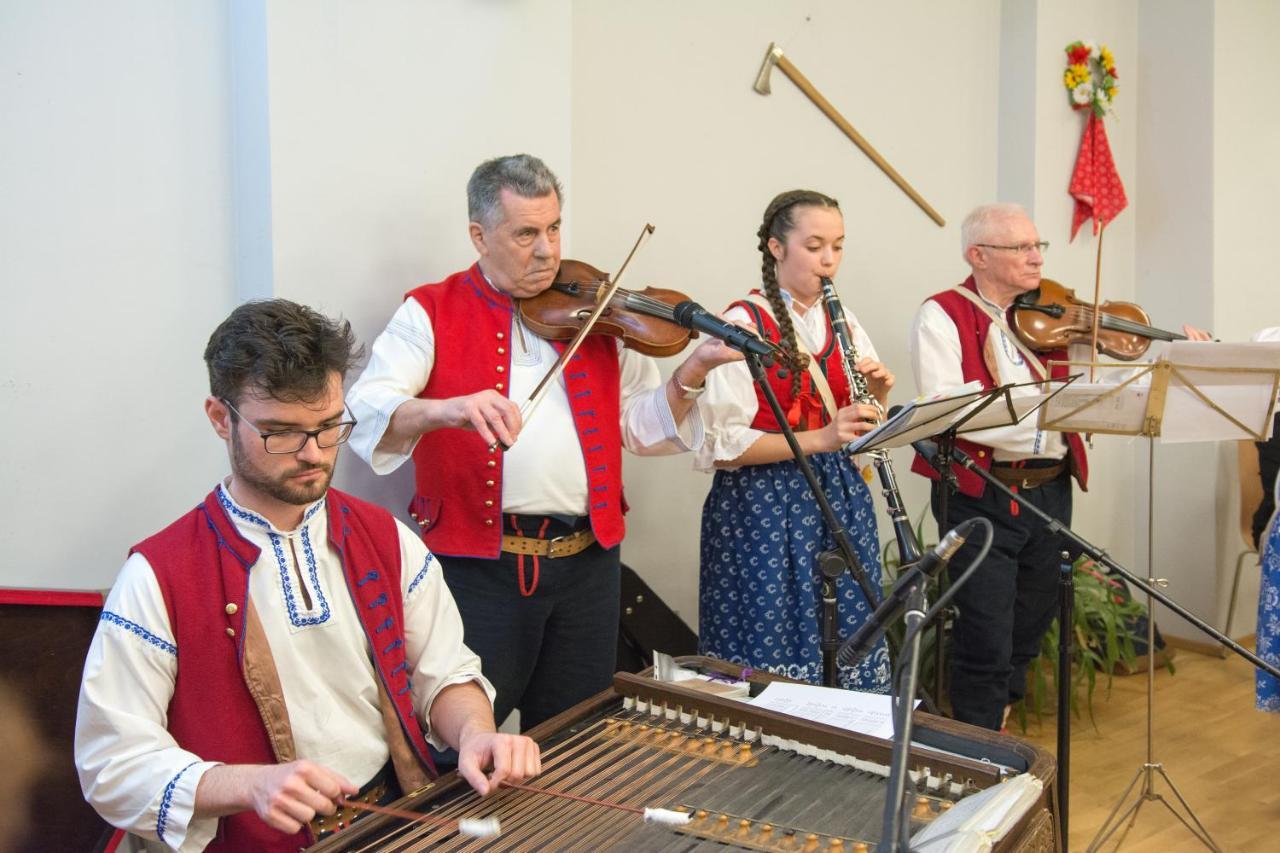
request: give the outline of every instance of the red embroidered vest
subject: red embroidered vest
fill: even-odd
[[[992,323],[992,319],[969,300],[949,289],[930,298],[942,307],[957,329],[962,355],[961,367],[964,382],[980,381],[983,388],[990,389],[997,385],[987,366],[983,355],[985,342]],[[1087,483],[1087,461],[1083,441],[1076,433],[1062,433],[1069,447],[1068,460],[1072,474],[1085,491]],[[981,497],[985,490],[986,482],[977,473],[952,465],[960,492],[971,497]],[[990,471],[993,448],[957,437],[956,447],[970,456],[979,467]],[[912,464],[912,472],[937,480],[941,476],[918,452]],[[1063,362],[1067,357],[1065,349],[1037,355],[1048,371],[1048,362],[1052,360]],[[1069,371],[1065,364],[1054,365],[1050,375],[1056,378],[1065,377]],[[977,287],[971,275],[961,286],[977,294]]]
[[[808,369],[801,372],[800,395],[793,394],[791,374],[784,379],[779,377],[780,365],[776,364],[767,370],[766,377],[792,427],[798,429],[817,429],[830,421]],[[827,341],[821,352],[810,354],[827,380],[838,409],[849,405],[851,395],[843,364],[843,357],[827,317]],[[774,318],[757,304],[747,300],[739,300],[730,305],[747,310],[761,335],[774,343],[781,342],[781,333]],[[754,387],[758,404],[757,413],[751,424],[753,429],[774,433],[781,431],[776,418],[758,385]],[[823,310],[816,305],[812,310]]]
[[[227,516],[216,489],[192,511],[130,550],[146,557],[159,583],[178,650],[174,693],[168,709],[168,729],[179,745],[206,760],[232,764],[269,764],[278,762],[266,729],[267,724],[246,683],[243,662],[250,568],[258,561],[259,549],[243,538]],[[393,703],[404,735],[431,776],[436,774],[413,706],[405,653],[399,545],[393,517],[383,509],[330,488],[327,498],[329,544],[339,552],[349,591],[373,653],[376,671]],[[252,810],[222,818],[219,833],[206,850],[296,851],[312,842],[306,829],[290,837],[269,827]]]
[[[491,450],[475,431],[441,428],[423,435],[414,451],[416,493],[410,508],[431,551],[441,555],[497,558],[501,546],[503,454],[501,447]],[[440,282],[421,286],[406,295],[418,301],[431,321],[435,339],[435,362],[420,399],[446,399],[492,388],[509,397],[513,304],[510,298],[488,284],[477,264]],[[588,512],[595,537],[605,549],[621,543],[625,530],[621,474],[620,373],[616,338],[589,334],[562,374],[582,454],[588,489]],[[552,343],[561,352],[564,344]]]

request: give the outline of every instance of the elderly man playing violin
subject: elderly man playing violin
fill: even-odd
[[[694,403],[710,368],[742,357],[714,339],[703,342],[663,383],[653,359],[623,347],[618,339],[593,334],[585,339],[536,411],[524,423],[519,406],[548,374],[565,345],[535,335],[522,319],[517,304],[550,288],[560,266],[561,188],[554,174],[536,157],[518,154],[481,163],[468,182],[469,233],[479,259],[466,270],[412,290],[374,344],[368,366],[348,397],[358,425],[350,443],[378,474],[387,474],[413,456],[417,488],[409,509],[429,547],[440,560],[464,622],[466,642],[481,657],[484,674],[497,688],[496,719],[518,708],[525,730],[607,687],[614,671],[619,613],[620,553],[626,507],[621,481],[622,447],[640,455],[670,454],[698,447],[703,428]]]
[[[997,730],[1003,726],[1010,706],[1024,696],[1027,666],[1038,654],[1041,639],[1054,617],[1060,556],[1066,542],[1046,531],[1042,522],[998,494],[973,472],[957,470],[958,493],[946,496],[946,517],[942,517],[943,498],[937,472],[919,456],[912,469],[934,480],[932,499],[935,517],[944,531],[971,517],[986,517],[995,525],[992,551],[955,598],[960,612],[952,634],[950,697],[954,717],[962,721]],[[962,284],[927,298],[915,316],[910,339],[912,368],[920,394],[928,394],[978,380],[985,388],[1046,378],[1048,360],[1065,361],[1066,351],[1034,353],[1010,331],[1008,315],[1016,297],[1039,288],[1046,244],[1021,206],[991,203],[974,209],[961,225],[963,257],[973,272]],[[1045,512],[1069,525],[1072,511],[1072,477],[1085,489],[1087,480],[1085,449],[1078,435],[1041,430],[1033,417],[1016,425],[971,433],[957,447]],[[965,570],[975,555],[977,546],[969,542],[950,564],[955,573]],[[1184,326],[1187,337],[1208,340],[1206,333]]]

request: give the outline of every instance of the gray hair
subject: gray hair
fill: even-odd
[[[968,262],[967,250],[970,246],[991,239],[990,234],[995,223],[1019,216],[1028,216],[1024,208],[1020,205],[1012,203],[994,203],[976,207],[966,216],[961,225],[962,257]]]
[[[510,190],[520,197],[530,199],[540,198],[554,192],[558,202],[562,202],[561,185],[553,172],[539,159],[531,155],[520,154],[491,159],[479,165],[472,174],[467,186],[469,220],[478,223],[487,230],[501,222],[500,192],[504,189]]]

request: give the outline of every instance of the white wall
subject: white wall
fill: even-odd
[[[1280,6],[1267,0],[1238,0],[1215,5],[1213,26],[1214,54],[1212,126],[1213,130],[1213,331],[1224,340],[1248,340],[1259,328],[1280,325],[1280,244],[1275,237],[1271,210],[1280,192],[1280,123],[1275,118],[1280,100],[1280,57],[1274,48],[1280,28]],[[1216,625],[1225,625],[1235,561],[1244,544],[1238,532],[1239,496],[1236,449],[1226,442],[1217,449],[1218,499],[1216,601],[1210,614]],[[1252,632],[1255,621],[1258,573],[1253,569],[1242,574],[1232,634],[1240,635]]]
[[[132,544],[195,504],[226,465],[200,411],[207,387],[201,355],[213,323],[233,306],[225,13],[220,2],[13,3],[0,3],[0,274],[3,304],[0,343],[0,466],[4,481],[0,506],[0,585],[94,589],[109,585]]]
[[[541,156],[568,187],[574,186],[570,147],[570,4],[545,0],[477,4],[466,0],[426,3],[403,0],[373,4],[339,0],[276,0],[267,4],[266,16],[270,118],[271,204],[274,295],[307,302],[323,311],[348,317],[362,340],[371,343],[410,289],[469,266],[476,259],[467,232],[465,184],[474,167],[489,157],[525,151]],[[355,455],[344,450],[336,485],[384,504],[403,517],[412,489],[411,465],[387,477],[376,477]]]

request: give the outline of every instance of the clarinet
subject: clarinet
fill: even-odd
[[[842,355],[842,363],[854,402],[873,406],[883,415],[883,407],[870,392],[866,377],[854,367],[860,359],[844,310],[830,278],[823,276],[821,280],[822,300]],[[900,570],[918,561],[922,552],[903,504],[887,449],[880,449],[869,452],[880,479],[885,500],[894,529],[900,558]]]

